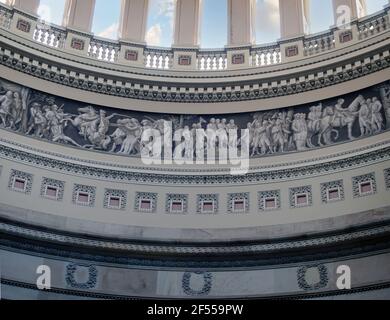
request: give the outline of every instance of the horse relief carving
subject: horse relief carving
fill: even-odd
[[[156,129],[164,140],[164,148],[175,148],[182,140],[183,146],[183,156],[187,159],[195,158],[204,153],[208,145],[231,147],[243,145],[244,141],[249,141],[250,154],[252,157],[305,150],[329,145],[379,133],[388,128],[390,119],[390,87],[388,83],[340,98],[312,105],[237,115],[226,117],[156,115],[122,111],[118,114],[111,109],[85,105],[72,101],[47,95],[0,79],[0,127],[57,143],[66,144],[85,149],[97,150],[131,156],[139,156],[145,143],[141,138],[146,129]],[[197,139],[206,137],[206,131],[216,132],[214,138],[206,139],[203,150],[199,150]],[[232,130],[238,130],[237,141],[229,138]],[[241,134],[239,129],[247,129],[248,140]],[[172,123],[173,130],[167,130],[166,122]],[[173,136],[178,135],[178,140]]]

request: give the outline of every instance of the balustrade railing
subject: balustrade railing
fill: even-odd
[[[281,54],[280,47],[277,43],[273,45],[269,46],[256,46],[251,48],[250,57],[251,57],[250,64],[253,67],[259,67],[277,64],[281,63]]]
[[[66,29],[63,29],[55,26],[49,25],[42,23],[38,23],[36,27],[33,35],[33,39],[38,42],[42,44],[60,49],[63,49],[65,45],[66,35]]]
[[[171,69],[173,65],[173,51],[170,49],[164,48],[160,48],[146,47],[144,51],[144,65],[146,68],[159,69]]]
[[[120,44],[114,41],[109,41],[105,39],[101,39],[96,37],[93,37],[90,42],[89,48],[88,51],[88,56],[93,59],[114,63],[118,61],[118,57],[120,50]]]
[[[386,12],[389,10],[384,10],[385,14],[384,15],[382,11],[380,12],[363,18],[358,21],[357,22],[359,36],[359,40],[363,40],[370,37],[387,30],[390,28],[390,23],[389,14]]]
[[[198,52],[197,59],[197,69],[201,71],[219,71],[226,70],[227,68],[227,55],[226,51],[210,50],[203,50]]]
[[[265,45],[256,45],[251,47],[239,49],[204,49],[196,50],[196,60],[190,62],[190,70],[205,71],[221,71],[229,69],[228,53],[236,51],[241,52],[249,51],[249,62],[244,59],[238,59],[239,68],[257,68],[275,65],[288,61],[288,57],[284,57],[281,52],[281,47],[279,43]],[[35,29],[28,33],[33,40],[43,45],[61,50],[66,49],[69,32],[66,28],[39,21],[36,17],[27,15],[23,12],[23,17],[34,23]],[[84,34],[89,43],[87,51],[81,50],[81,54],[86,54],[89,58],[110,63],[119,63],[119,56],[125,56],[121,42],[97,37],[92,35]],[[303,42],[303,53],[299,54],[298,58],[302,58],[316,55],[336,49],[335,36],[337,29],[335,28],[324,32],[295,39],[284,41],[283,44]],[[359,40],[364,40],[390,29],[389,6],[379,12],[352,22],[357,34],[353,37]],[[170,70],[174,68],[175,48],[164,48],[144,46],[140,52],[143,52],[143,56],[137,57],[137,65],[142,65],[148,69]],[[17,23],[13,23],[14,14],[17,10],[0,3],[0,28],[7,29],[14,28]],[[126,50],[130,45],[126,43]],[[235,64],[232,58],[231,65]]]
[[[309,56],[317,54],[334,49],[335,47],[335,42],[334,33],[331,29],[331,31],[324,32],[309,36],[304,38],[304,54],[305,56]]]

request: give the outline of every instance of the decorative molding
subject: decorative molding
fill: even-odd
[[[178,65],[183,66],[190,66],[192,62],[192,57],[189,55],[179,55],[178,58]]]
[[[233,54],[231,60],[232,58],[232,64],[234,65],[238,65],[245,64],[245,55],[243,54]]]
[[[166,206],[165,204],[166,209],[166,213],[181,213],[183,214],[188,213],[188,195],[186,194],[167,194],[166,197]],[[183,203],[182,204],[182,210],[178,212],[174,210],[173,210],[172,206],[173,202]]]
[[[126,50],[125,55],[125,60],[132,61],[138,61],[138,51],[134,50]]]
[[[294,46],[289,46],[285,48],[285,53],[286,57],[291,58],[291,57],[298,56],[299,54],[299,49],[297,45],[292,45]]]
[[[380,291],[390,288],[390,283],[388,282],[352,288],[351,290],[337,290],[314,292],[306,292],[302,294],[283,295],[283,297],[277,296],[267,296],[268,300],[272,299],[283,300],[302,300],[313,299],[334,298],[340,296],[349,296],[355,299],[357,294],[365,294],[368,292]],[[75,290],[70,290],[59,288],[51,288],[50,293],[63,296],[89,298],[101,300],[109,300],[132,301],[135,299],[139,299],[139,297],[100,293],[96,292],[79,291]],[[21,288],[31,290],[37,292],[41,292],[36,285],[3,278],[0,281],[4,286],[9,286],[16,290]]]
[[[83,165],[72,163],[64,160],[54,159],[15,149],[0,144],[0,156],[10,160],[28,164],[34,164],[41,168],[47,169],[89,177],[113,181],[125,181],[128,183],[140,183],[160,185],[228,185],[257,184],[267,182],[273,182],[288,181],[300,178],[305,178],[329,174],[329,172],[339,172],[353,168],[357,168],[384,161],[390,159],[390,147],[384,147],[368,153],[361,153],[365,150],[382,146],[376,145],[354,151],[349,157],[344,159],[332,160],[328,162],[315,164],[306,164],[307,160],[301,163],[302,167],[295,163],[294,168],[282,169],[264,170],[269,168],[258,167],[258,172],[254,172],[241,176],[234,176],[225,173],[217,175],[196,175],[192,174],[186,175],[162,174],[141,172],[136,172],[137,169],[144,170],[148,168],[142,167],[112,169],[90,166],[97,163],[90,161]],[[310,159],[310,162],[319,160],[317,159]],[[334,157],[338,157],[344,154],[338,154]],[[200,172],[206,172],[203,168]]]
[[[354,198],[364,197],[365,196],[369,196],[377,193],[377,186],[376,182],[375,173],[369,173],[367,174],[355,177],[352,178],[353,194]],[[371,184],[371,191],[364,193],[361,192],[361,184],[366,182],[370,182]]]
[[[0,222],[0,230],[4,233],[8,233],[22,238],[31,237],[40,241],[48,241],[56,243],[66,243],[70,245],[86,247],[91,251],[95,248],[99,249],[109,249],[115,251],[128,251],[132,254],[142,252],[146,252],[156,254],[170,254],[173,252],[186,255],[196,253],[200,255],[221,254],[253,253],[267,253],[276,252],[282,250],[292,250],[295,252],[300,249],[309,247],[338,246],[344,242],[348,243],[352,241],[360,242],[366,238],[378,237],[382,237],[390,234],[390,226],[388,221],[382,226],[374,226],[366,225],[357,230],[334,234],[321,234],[309,238],[305,237],[302,239],[284,239],[281,241],[275,240],[265,243],[261,240],[254,241],[248,245],[237,243],[229,243],[229,246],[222,246],[211,243],[209,245],[199,248],[197,243],[189,243],[187,246],[162,243],[158,245],[138,242],[139,241],[125,242],[108,238],[97,238],[93,236],[85,237],[72,234],[60,233],[56,230],[45,229],[40,230],[35,226],[20,226],[14,223],[10,224],[4,222]]]
[[[250,193],[230,193],[232,194],[228,194],[228,213],[249,213],[250,207]],[[239,209],[241,210],[235,210],[234,205],[236,200],[244,202],[242,204],[242,208]]]
[[[200,194],[198,195],[197,196],[197,213],[200,214],[214,214],[218,213],[219,209],[219,195],[217,194]],[[204,210],[203,205],[204,207],[205,202],[210,203],[210,210]]]
[[[79,51],[83,51],[85,47],[85,41],[81,39],[77,38],[72,38],[71,43],[71,48]]]
[[[389,190],[390,188],[390,167],[389,169],[385,169],[384,171],[385,181],[386,189]]]
[[[66,271],[65,280],[67,285],[72,288],[75,288],[83,290],[87,290],[95,288],[97,283],[98,272],[96,267],[92,265],[78,265],[71,263],[73,264],[68,264],[66,267]],[[75,278],[76,278],[76,274],[78,269],[80,269],[81,268],[87,268],[88,270],[88,280],[84,283],[78,283]]]
[[[8,186],[9,190],[26,194],[26,195],[30,195],[32,191],[33,179],[33,175],[28,173],[12,169],[10,174]],[[25,182],[24,189],[19,189],[14,187],[15,179],[19,179]]]
[[[72,198],[72,202],[77,205],[83,206],[94,207],[96,198],[96,187],[92,186],[83,185],[79,184],[75,184],[73,190]],[[78,197],[80,193],[84,193],[88,195],[88,197],[87,201],[83,202],[79,201]]]
[[[189,296],[208,296],[212,288],[213,282],[213,277],[212,273],[208,272],[195,272],[193,273],[187,272],[183,274],[182,283],[182,288],[185,294]],[[201,290],[196,290],[192,289],[191,284],[191,282],[192,274],[203,276],[203,285]]]
[[[281,191],[279,190],[274,190],[270,191],[262,191],[258,193],[258,202],[259,210],[262,211],[272,211],[281,209]],[[275,203],[275,207],[273,208],[271,207],[267,208],[266,203],[267,199],[274,199]]]
[[[21,31],[26,33],[30,33],[31,29],[31,24],[30,22],[23,19],[18,19],[16,26],[17,29]]]
[[[40,195],[44,198],[57,201],[62,201],[63,199],[65,186],[65,182],[49,178],[44,177],[42,181]],[[57,189],[57,193],[55,197],[47,196],[47,187],[53,187]]]
[[[157,210],[157,205],[158,195],[157,193],[137,192],[135,198],[135,203],[134,208],[136,212],[144,212],[155,213]],[[150,201],[150,205],[148,209],[146,206],[142,209],[142,202],[143,200]]]
[[[351,30],[346,31],[342,32],[339,35],[339,39],[340,43],[345,43],[349,42],[353,40],[353,34]]]
[[[337,180],[339,181],[334,181],[321,184],[321,195],[322,203],[328,203],[338,201],[343,201],[345,198],[344,187],[343,180]],[[338,190],[338,194],[339,196],[338,198],[330,199],[329,194],[330,189],[331,190]]]
[[[289,196],[290,194],[289,200],[290,204],[290,208],[296,208],[309,207],[313,205],[312,192],[312,186],[303,186],[301,187],[290,188],[289,191]],[[299,203],[299,197],[302,196],[306,196],[305,202]]]
[[[127,205],[127,191],[123,190],[107,189],[105,189],[103,205],[104,208],[110,209],[125,210],[125,209]],[[115,206],[110,205],[110,201],[112,197],[113,197],[117,198],[119,202],[117,207]]]
[[[329,282],[328,270],[326,266],[324,265],[311,265],[309,266],[305,266],[298,269],[297,273],[297,277],[298,285],[302,290],[307,291],[311,291],[318,290],[326,288]],[[307,279],[307,275],[309,271],[313,272],[313,271],[318,273],[319,282],[313,282],[313,279]]]

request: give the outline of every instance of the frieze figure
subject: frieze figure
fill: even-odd
[[[371,99],[367,99],[366,101],[362,103],[359,112],[359,123],[361,134],[361,136],[370,135],[372,134],[371,123],[372,116],[370,108],[371,106]]]
[[[47,122],[48,122],[43,113],[42,107],[40,103],[34,102],[31,106],[30,111],[31,117],[29,122],[27,131],[27,135],[34,133],[36,137],[42,138],[44,134],[44,132],[47,127]]]
[[[119,154],[127,154],[125,155],[139,154],[140,150],[141,134],[142,131],[141,126],[137,119],[133,118],[129,119],[119,119],[117,122],[118,127],[115,131],[110,137],[113,138],[114,144],[113,142],[112,152],[116,151],[117,146],[120,146]]]
[[[383,107],[381,102],[379,101],[377,97],[373,97],[371,108],[372,114],[371,122],[372,124],[372,128],[374,132],[374,133],[378,133],[382,130],[383,126],[384,118],[383,120],[382,111]]]
[[[1,125],[6,128],[11,127],[13,122],[12,115],[12,107],[14,103],[14,99],[13,101],[14,96],[12,91],[7,91],[6,94],[0,97],[0,115]]]
[[[390,85],[388,84],[387,84],[380,87],[380,94],[383,104],[383,108],[384,108],[387,126],[387,128],[390,128]]]
[[[12,120],[11,127],[12,129],[16,130],[19,124],[21,123],[23,114],[23,102],[19,93],[18,92],[14,92],[13,95],[14,100],[14,104],[11,109],[11,122]]]
[[[308,129],[306,121],[306,114],[300,113],[298,113],[294,115],[294,119],[292,123],[293,138],[296,148],[297,151],[303,151],[307,149],[306,146],[307,139],[308,135]]]
[[[82,146],[69,137],[64,134],[64,127],[66,127],[68,123],[68,118],[67,120],[68,115],[62,112],[57,105],[53,104],[50,108],[48,108],[46,112],[45,117],[47,121],[47,126],[50,131],[50,140],[54,142],[62,142],[69,143],[76,146],[80,147]]]

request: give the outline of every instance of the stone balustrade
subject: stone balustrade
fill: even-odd
[[[372,15],[353,21],[350,28],[341,29],[335,27],[329,30],[316,34],[281,40],[273,44],[236,47],[226,47],[222,49],[201,49],[197,47],[186,48],[178,47],[166,48],[152,47],[145,45],[105,39],[97,37],[92,34],[41,22],[37,17],[0,3],[0,28],[8,30],[21,36],[38,42],[44,45],[92,59],[110,63],[150,69],[213,72],[252,68],[259,68],[303,59],[310,56],[320,55],[370,38],[387,31],[390,25],[390,6]]]

